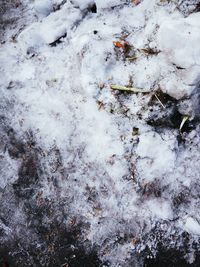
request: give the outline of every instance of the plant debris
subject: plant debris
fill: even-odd
[[[184,125],[189,118],[189,116],[184,116],[180,125],[179,130],[181,131]]]
[[[111,89],[116,90],[128,92],[139,93],[150,93],[150,91],[148,90],[146,90],[134,87],[129,87],[117,85],[111,85],[111,87],[110,85]]]
[[[149,47],[150,48],[144,48],[138,49],[138,51],[146,55],[157,55],[161,52],[156,50],[155,50]]]
[[[117,41],[113,41],[114,46],[118,48],[124,48],[124,44],[121,42]]]

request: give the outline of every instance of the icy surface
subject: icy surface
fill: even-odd
[[[0,219],[0,228],[3,232],[2,240],[9,243],[12,238],[12,232],[17,225],[16,239],[21,237],[23,227],[28,228],[23,237],[21,246],[28,247],[32,242],[37,245],[38,251],[42,251],[43,242],[38,231],[37,220],[48,229],[48,236],[51,230],[48,226],[54,221],[68,229],[75,224],[83,223],[79,237],[86,250],[92,247],[96,248],[99,259],[105,263],[109,261],[112,267],[119,266],[143,266],[142,259],[149,250],[154,256],[157,248],[157,232],[164,232],[166,246],[179,248],[182,244],[178,237],[186,231],[190,234],[190,244],[196,244],[200,230],[199,182],[200,166],[198,121],[192,119],[195,115],[189,98],[200,72],[200,12],[192,13],[187,5],[178,5],[176,1],[162,1],[154,0],[132,1],[105,0],[87,1],[76,0],[72,1],[37,1],[24,2],[25,13],[18,22],[18,32],[14,33],[11,27],[7,27],[0,49],[1,92],[2,98],[0,109],[2,126],[1,132],[0,161],[1,170],[0,191],[3,202],[1,216],[7,208],[11,210],[6,220]],[[109,87],[113,84],[135,87],[150,91],[148,93],[131,94],[116,92]],[[182,117],[190,114],[191,129],[181,132],[175,111]],[[38,209],[47,203],[55,203],[54,211],[43,215],[34,215],[33,209]],[[157,114],[164,113],[164,118],[153,125],[150,121],[151,109]],[[31,256],[27,266],[51,266],[40,260],[39,264]],[[166,105],[159,97],[159,91],[167,94],[169,100]],[[66,263],[68,259],[57,261],[55,266]],[[151,108],[153,95],[156,100]],[[12,198],[7,201],[9,191]],[[53,251],[48,247],[47,254]],[[13,215],[12,222],[8,219]]]

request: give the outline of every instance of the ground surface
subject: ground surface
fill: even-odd
[[[65,1],[59,0],[29,1],[12,0],[0,2],[0,70],[1,74],[0,85],[1,94],[0,109],[0,166],[1,170],[0,185],[0,264],[4,266],[31,267],[48,266],[53,267],[132,266],[137,267],[200,266],[199,246],[200,224],[200,182],[199,126],[200,112],[200,24],[199,1],[177,1],[145,0],[141,1],[115,0],[83,0]]]

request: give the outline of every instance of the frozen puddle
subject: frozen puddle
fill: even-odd
[[[0,260],[10,266],[114,266],[147,266],[184,266],[188,263],[199,264],[199,237],[200,233],[199,192],[200,157],[199,150],[199,123],[200,25],[200,14],[196,8],[197,1],[173,1],[145,0],[141,1],[97,0],[78,0],[70,1],[48,0],[24,3],[24,13],[19,20],[15,30],[7,24],[3,41],[0,47],[1,93],[1,103],[0,164],[1,168],[0,191],[1,204],[0,211]],[[176,260],[170,259],[167,265],[163,265],[162,258],[171,257],[170,251],[175,251]],[[138,93],[115,90],[117,85],[118,89],[136,88],[142,92]]]

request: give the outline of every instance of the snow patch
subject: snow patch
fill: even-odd
[[[155,216],[157,218],[163,220],[169,220],[173,218],[173,214],[170,203],[169,202],[162,199],[154,199],[147,201],[147,203],[146,203],[151,212],[153,217]]]
[[[196,13],[192,14],[186,18],[178,18],[180,19],[171,18],[164,20],[160,27],[158,34],[158,44],[159,49],[165,53],[166,55],[170,57],[171,62],[175,64],[179,67],[185,68],[189,68],[197,64],[200,65],[200,49],[198,44],[200,41],[200,34],[199,30],[200,24],[200,13]]]
[[[166,173],[172,171],[174,166],[175,166],[176,157],[175,152],[171,149],[173,148],[175,144],[175,140],[172,139],[170,142],[166,140],[163,140],[160,135],[154,132],[148,132],[141,134],[139,138],[139,142],[138,146],[136,150],[137,155],[140,157],[139,162],[139,167],[138,171],[142,173],[146,180],[151,180],[157,177],[161,177]]]
[[[185,223],[184,227],[187,232],[188,230],[188,232],[193,234],[198,235],[200,234],[200,225],[194,218],[190,217],[188,217],[185,222]]]
[[[41,45],[46,44],[50,44],[54,42],[58,39],[68,34],[69,35],[73,27],[75,27],[78,22],[82,17],[80,10],[75,8],[68,2],[62,8],[62,9],[50,14],[49,16],[45,18],[40,22],[34,23],[30,27],[26,29],[19,35],[18,40],[24,52],[28,52],[26,51],[31,48],[38,49]]]

